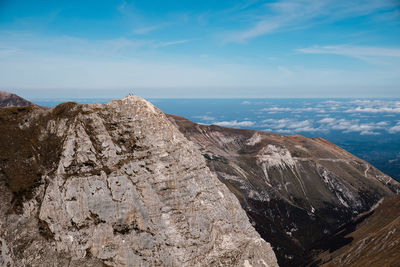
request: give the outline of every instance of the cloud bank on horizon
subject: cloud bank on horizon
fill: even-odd
[[[287,0],[265,1],[250,0],[234,1],[130,1],[50,1],[6,0],[0,2],[0,89],[13,91],[28,97],[46,96],[50,97],[78,95],[84,97],[92,96],[95,88],[97,96],[107,97],[125,94],[134,88],[134,93],[147,97],[362,97],[400,96],[400,2],[395,0],[322,1],[316,0]],[[359,112],[374,112],[365,109]]]
[[[333,131],[340,132],[344,134],[353,133],[364,135],[396,134],[400,133],[400,122],[399,118],[400,110],[400,100],[358,100],[324,101],[314,100],[310,103],[299,99],[294,102],[297,105],[292,105],[284,106],[269,102],[269,103],[245,101],[242,105],[246,105],[251,115],[246,114],[247,118],[231,120],[222,120],[216,114],[204,116],[193,116],[192,119],[199,119],[201,123],[208,124],[213,124],[227,127],[240,128],[249,128],[284,134],[306,133],[317,134],[326,134]],[[267,107],[258,108],[262,105]]]

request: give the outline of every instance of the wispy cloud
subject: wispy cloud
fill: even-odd
[[[205,121],[212,121],[216,119],[217,118],[207,115],[202,115],[200,116],[193,116],[193,118],[195,118]]]
[[[187,43],[188,42],[192,40],[184,40],[169,41],[165,42],[159,42],[153,45],[153,47],[157,48],[160,47],[164,47],[176,45]]]
[[[263,127],[267,127],[266,131],[275,131],[281,133],[287,133],[308,132],[314,132],[321,131],[321,129],[317,128],[313,125],[313,121],[309,120],[298,121],[290,119],[268,119],[261,122],[265,124],[261,126]]]
[[[345,110],[347,111],[344,112],[351,113],[358,113],[356,112],[365,113],[400,113],[400,107],[395,108],[387,107],[380,107],[374,108],[368,107],[364,108],[360,107],[355,107],[357,108]]]
[[[339,130],[343,132],[344,133],[355,132],[359,132],[361,136],[362,135],[376,135],[381,134],[375,130],[383,130],[384,128],[387,124],[386,122],[370,123],[360,123],[359,120],[351,120],[331,118],[326,118],[321,120],[318,122],[320,123],[322,128],[325,128],[329,130]]]
[[[260,111],[264,112],[268,112],[269,114],[285,112],[298,113],[306,112],[310,112],[325,113],[326,112],[323,108],[319,107],[311,107],[297,108],[281,107],[276,106],[272,107],[269,107],[261,109]]]
[[[307,54],[325,54],[338,55],[356,58],[361,59],[366,61],[370,61],[374,58],[380,58],[384,57],[389,58],[400,58],[400,48],[390,48],[380,47],[360,46],[337,45],[333,45],[329,46],[314,46],[306,48],[297,49],[296,51]]]
[[[291,108],[283,107],[272,107],[268,108],[264,108],[260,110],[262,111],[273,112],[282,112],[289,111],[293,110]]]
[[[213,124],[226,127],[247,127],[252,126],[256,123],[252,121],[240,121],[234,120],[232,121],[228,121],[214,122]]]
[[[389,128],[388,132],[393,134],[398,133],[400,133],[400,121],[398,121],[396,125],[390,128]]]
[[[135,34],[142,35],[147,34],[151,32],[155,31],[163,27],[160,25],[152,25],[154,26],[149,26],[135,29],[133,32]]]
[[[259,8],[259,12],[252,14],[255,19],[253,25],[244,30],[233,33],[227,36],[226,41],[239,42],[245,42],[250,39],[275,32],[293,30],[301,28],[306,28],[317,24],[335,21],[342,19],[366,15],[382,10],[386,10],[398,6],[398,2],[394,1],[366,0],[368,1],[349,1],[327,0],[323,1],[317,0],[281,0],[275,2],[266,4]]]
[[[348,108],[344,110],[344,112],[349,113],[373,113],[371,114],[378,113],[400,113],[400,101],[393,101],[373,100],[375,101],[367,100],[355,100],[350,103],[352,108]],[[355,103],[356,107],[353,107]]]
[[[327,133],[331,131],[339,131],[343,133],[358,133],[361,135],[378,135],[382,133],[382,131],[386,131],[390,133],[395,133],[400,132],[400,122],[391,127],[387,121],[371,122],[362,122],[358,119],[351,120],[342,118],[327,117],[318,121],[310,119],[305,120],[285,119],[267,119],[261,122],[260,128],[261,127],[268,131],[283,133],[313,133],[318,132],[323,133]]]

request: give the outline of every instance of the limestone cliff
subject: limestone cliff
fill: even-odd
[[[0,108],[0,264],[7,266],[257,266],[277,266],[275,255],[269,244],[262,239],[249,222],[236,197],[209,170],[203,157],[194,145],[190,142],[172,125],[161,111],[139,97],[130,96],[107,104],[81,105],[67,102],[47,111],[39,107],[9,108]]]

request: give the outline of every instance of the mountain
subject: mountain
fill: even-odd
[[[2,91],[0,91],[0,107],[17,106],[25,106],[34,105],[33,103],[18,96],[14,94]]]
[[[343,225],[349,223],[358,215],[368,210],[381,199],[394,196],[400,192],[400,184],[367,163],[322,138],[306,138],[299,135],[282,135],[250,130],[233,129],[212,125],[199,125],[179,116],[168,115],[168,117],[189,140],[196,144],[207,161],[207,165],[230,190],[236,195],[256,229],[264,239],[271,243],[281,266],[297,266],[305,264],[310,261],[310,252],[315,248],[315,244],[335,233]]]
[[[253,228],[235,196],[227,188],[208,168],[205,160],[196,147],[183,136],[169,121],[163,113],[148,102],[138,97],[129,96],[106,104],[81,105],[74,103],[63,103],[51,109],[46,109],[36,106],[0,108],[0,261],[2,266],[198,266],[277,266],[275,255],[271,247]]]
[[[359,266],[373,264],[377,266],[396,266],[399,253],[399,183],[370,165],[324,139],[274,134],[258,131],[233,129],[212,125],[200,125],[180,117],[167,114],[168,122],[164,114],[144,100],[133,96],[103,105],[79,105],[75,103],[64,103],[52,109],[44,109],[37,106],[0,108],[0,212],[5,215],[0,218],[0,264],[5,265],[76,265],[81,264],[86,266],[135,264],[140,265],[231,265],[276,266],[276,259],[268,243],[262,241],[247,220],[236,199],[227,191],[226,187],[236,196],[254,227],[263,239],[271,243],[281,266],[321,265],[326,266]]]
[[[378,207],[366,212],[350,223],[341,228],[334,236],[328,239],[323,242],[324,251],[318,255],[317,260],[313,263],[322,266],[355,266],[353,267],[374,266],[386,267],[393,266],[399,266],[400,245],[400,195],[396,197],[384,200],[382,204],[378,203]]]

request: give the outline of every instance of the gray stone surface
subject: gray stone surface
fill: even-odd
[[[39,181],[30,187],[30,194],[10,189],[8,184],[13,178],[9,166],[1,165],[5,171],[0,171],[0,246],[0,263],[6,266],[96,266],[103,264],[113,266],[277,266],[275,255],[270,245],[261,238],[251,225],[235,196],[211,173],[199,151],[172,125],[161,111],[139,97],[130,96],[107,104],[83,105],[65,104],[50,110],[34,109],[24,115],[18,126],[22,132],[40,128],[40,133],[33,143],[38,154],[34,158],[48,157],[45,143],[50,137],[57,140],[55,150],[59,151],[59,156],[49,168],[41,169]],[[22,194],[22,207],[16,211],[13,198]]]

